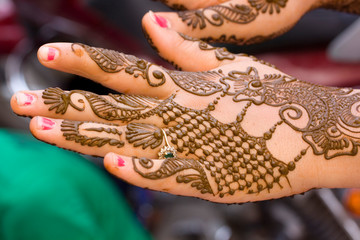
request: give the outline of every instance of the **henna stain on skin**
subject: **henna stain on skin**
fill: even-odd
[[[214,26],[222,26],[226,20],[227,21],[239,24],[244,24],[249,23],[255,20],[258,14],[256,10],[246,5],[242,5],[237,4],[228,6],[221,5],[217,5],[208,7],[201,10],[194,10],[184,11],[178,12],[178,15],[188,26],[192,26],[193,30],[197,28],[202,29],[206,28],[207,23]],[[212,17],[208,17],[209,14]]]
[[[63,133],[63,135],[67,141],[73,141],[82,145],[82,146],[95,147],[102,147],[107,144],[118,148],[123,147],[125,143],[117,139],[108,137],[109,138],[97,137],[89,137],[85,135],[80,133],[80,127],[87,122],[80,122],[70,121],[64,120],[61,125],[61,130]],[[83,131],[87,131],[103,132],[109,133],[120,136],[123,133],[114,128],[109,127],[107,128],[84,128]]]
[[[264,191],[270,192],[275,186],[282,188],[286,183],[291,187],[288,177],[291,172],[296,170],[296,165],[311,149],[313,154],[323,157],[328,160],[341,156],[356,156],[360,145],[360,94],[350,89],[327,88],[300,81],[287,75],[276,73],[260,74],[255,67],[249,66],[243,71],[235,69],[225,74],[222,70],[196,73],[163,70],[162,75],[169,76],[168,80],[173,82],[183,90],[198,99],[209,98],[209,104],[204,109],[195,109],[176,103],[176,94],[162,101],[144,97],[109,95],[114,101],[108,103],[104,97],[83,91],[75,91],[89,102],[95,114],[110,121],[119,119],[129,121],[136,119],[144,119],[155,116],[161,119],[169,140],[181,157],[170,157],[163,160],[159,167],[152,159],[133,157],[134,171],[144,178],[155,180],[174,177],[179,184],[186,184],[204,194],[210,194],[223,198],[241,192],[252,194]],[[301,150],[293,159],[277,159],[267,146],[268,141],[273,141],[273,135],[278,131],[278,127],[285,124],[293,131],[302,135],[302,140],[309,146]],[[164,145],[162,129],[158,125],[138,123],[128,123],[125,134],[126,144],[145,149],[149,148],[154,149]],[[278,118],[272,127],[260,136],[252,136],[241,125],[248,111],[254,104],[279,109]],[[61,129],[67,141],[74,141],[82,145],[93,147],[100,147],[107,144],[121,148],[124,144],[113,138],[92,139],[85,135],[86,131],[79,132],[82,122],[64,121]],[[69,106],[79,111],[84,111],[83,102],[73,103],[68,95],[73,93],[51,88],[44,91],[43,97],[46,104],[50,105],[49,110],[63,115]],[[212,113],[217,110],[219,102],[225,99],[230,100],[235,104],[239,103],[237,116],[231,123],[224,123],[215,118]],[[87,131],[100,132],[115,135],[110,126],[101,128],[88,128]],[[106,58],[107,51],[102,51],[102,57],[93,58],[98,64],[102,64],[101,59]],[[120,114],[123,110],[118,105],[130,109],[129,114]],[[110,68],[118,71],[118,66]],[[92,49],[88,54],[94,54]]]
[[[75,46],[82,47],[87,52],[89,56],[104,72],[111,73],[116,73],[124,70],[127,74],[133,75],[136,78],[141,77],[147,81],[149,85],[153,87],[157,87],[163,85],[166,81],[165,77],[162,72],[157,70],[151,71],[152,64],[144,60],[131,55],[127,55],[116,51],[100,48],[91,47],[80,43],[72,44],[72,50],[75,51]]]
[[[280,13],[280,9],[286,7],[287,0],[248,0],[249,5],[242,4],[218,5],[212,6],[199,10],[182,11],[177,14],[188,26],[192,26],[193,30],[197,28],[202,29],[206,28],[207,24],[214,26],[221,26],[227,21],[238,24],[247,24],[254,21],[260,13],[264,14],[266,13],[273,14],[275,11],[278,15]]]
[[[182,33],[177,33],[185,40],[194,42],[198,42],[199,49],[205,51],[214,51],[216,57],[218,61],[229,60],[234,60],[236,56],[228,51],[226,48],[222,48],[216,47],[211,46],[205,42],[200,40],[200,39],[193,38]]]
[[[266,13],[273,14],[275,11],[278,15],[280,13],[280,9],[285,7],[288,0],[248,0],[249,4],[257,10],[261,12],[262,13]]]
[[[90,106],[92,111],[98,117],[110,121],[118,120],[126,122],[145,118],[152,114],[151,109],[155,106],[161,105],[161,101],[155,98],[141,96],[137,96],[113,94],[109,94],[108,98],[89,92],[80,90],[64,91],[59,88],[47,88],[43,93],[42,97],[44,100],[44,104],[50,105],[49,112],[54,110],[58,114],[65,114],[70,106],[74,109],[81,112],[85,110],[85,103],[83,99],[84,97]],[[73,102],[72,97],[74,94],[78,94],[83,97],[76,102]]]

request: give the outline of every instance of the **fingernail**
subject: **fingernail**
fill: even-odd
[[[124,167],[125,166],[125,162],[121,157],[117,156],[115,156],[114,160],[114,164],[118,167]]]
[[[41,117],[37,117],[37,128],[41,130],[50,130],[54,128],[55,124],[55,122],[50,119]]]
[[[31,105],[34,101],[35,100],[35,96],[27,93],[19,92],[17,94],[16,92],[15,98],[17,102],[18,105],[21,106],[27,106]]]
[[[56,59],[59,55],[59,51],[57,49],[50,47],[46,47],[44,46],[39,49],[39,55],[42,60],[47,61],[52,61]]]
[[[151,11],[149,11],[150,16],[153,21],[158,25],[163,28],[170,28],[171,26],[170,22],[165,18],[161,16],[157,15]]]

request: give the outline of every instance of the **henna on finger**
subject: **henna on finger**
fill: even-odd
[[[272,1],[260,0],[248,0],[248,5],[242,4],[218,5],[205,8],[201,10],[197,10],[183,11],[178,13],[179,17],[189,26],[192,26],[193,29],[199,28],[201,30],[206,28],[208,24],[215,26],[221,26],[226,22],[230,22],[238,24],[248,24],[256,20],[257,17],[261,14],[268,14],[272,15],[273,13],[280,14],[281,8],[285,8],[288,0],[276,0]],[[225,33],[216,38],[212,37],[201,38],[207,42],[212,42],[229,43],[243,45],[248,45],[260,43],[277,37],[283,34],[293,27],[294,23],[271,34],[265,36],[263,35],[258,35],[248,38],[239,38],[234,35],[227,36]]]
[[[90,111],[90,110],[98,117],[107,121],[114,121],[116,120],[124,122],[128,122],[134,120],[143,119],[148,117],[154,115],[154,108],[161,106],[164,102],[164,100],[160,100],[156,98],[142,96],[138,96],[118,94],[109,94],[107,98],[90,92],[80,90],[64,91],[59,88],[49,88],[44,90],[42,97],[44,100],[44,104],[50,105],[48,111],[54,111],[58,114],[64,114],[68,111],[69,107],[79,112]],[[78,95],[79,97],[76,102],[72,99],[74,95]],[[91,109],[86,109],[87,104],[89,104]],[[86,104],[84,100],[88,103]]]
[[[224,48],[215,47],[211,46],[205,42],[200,40],[186,35],[182,33],[178,33],[183,39],[187,41],[198,42],[199,49],[205,51],[214,51],[216,57],[218,61],[229,60],[235,60],[236,56],[228,51],[227,49],[223,47]]]
[[[278,14],[280,13],[280,9],[285,7],[288,0],[275,0],[270,2],[266,0],[248,0],[249,5],[241,4],[220,5],[212,6],[199,10],[182,11],[178,13],[179,17],[189,26],[192,26],[193,30],[197,28],[202,29],[206,28],[207,24],[215,26],[221,26],[227,21],[238,24],[247,24],[255,20],[260,13],[264,14],[267,13],[271,15],[275,12]]]
[[[154,87],[158,87],[163,85],[167,81],[162,71],[158,70],[152,70],[153,64],[146,61],[147,60],[140,59],[134,56],[121,53],[117,52],[117,51],[100,48],[92,47],[80,43],[76,43],[72,45],[72,50],[76,53],[75,47],[78,46],[82,47],[86,51],[89,56],[104,72],[111,73],[116,73],[120,72],[124,70],[127,74],[134,76],[136,78],[141,77],[146,80],[149,86]]]
[[[105,146],[103,145],[108,145],[113,146],[118,148],[123,147],[125,143],[118,138],[123,134],[115,125],[106,124],[109,127],[103,127],[103,123],[101,127],[97,127],[91,126],[91,127],[85,125],[96,125],[96,123],[86,122],[72,121],[64,120],[61,124],[61,133],[62,131],[66,141],[74,141],[82,146],[93,147],[97,147],[99,148]],[[98,134],[103,133],[107,133],[108,137],[88,136],[92,132]]]

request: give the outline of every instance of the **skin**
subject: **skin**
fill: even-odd
[[[126,95],[113,95],[101,96],[80,90],[68,91],[51,88],[45,90],[21,92],[31,95],[34,100],[31,104],[19,105],[19,93],[12,98],[11,105],[16,114],[35,117],[30,124],[30,130],[36,138],[62,148],[90,155],[105,156],[104,163],[108,171],[127,182],[142,187],[179,195],[192,196],[216,202],[231,203],[265,200],[287,196],[322,187],[358,187],[357,180],[360,170],[358,162],[358,108],[360,93],[356,90],[321,87],[297,80],[277,69],[272,65],[242,54],[224,58],[218,56],[220,50],[209,45],[205,48],[203,42],[183,36],[172,29],[162,28],[150,20],[144,23],[144,28],[152,34],[152,41],[162,52],[161,35],[168,36],[183,54],[177,56],[176,63],[183,68],[191,68],[188,63],[191,58],[192,69],[199,72],[185,72],[168,70],[132,56],[80,44],[64,43],[54,43],[43,46],[39,51],[39,61],[47,67],[87,77]],[[178,156],[158,159],[159,153],[165,146],[174,148]],[[45,129],[40,125],[42,118],[36,116],[51,118],[54,124]],[[48,47],[56,49],[55,59],[49,61],[47,57]]]
[[[176,21],[169,17],[172,27],[165,28],[157,25],[148,13],[143,20],[143,28],[149,41],[165,59],[188,72],[168,70],[133,56],[81,44],[63,43],[48,44],[40,48],[38,56],[41,63],[47,67],[83,76],[98,82],[123,94],[111,94],[103,96],[81,90],[65,91],[57,88],[17,93],[10,102],[15,114],[34,117],[30,124],[30,130],[36,138],[59,147],[86,154],[104,157],[104,163],[109,172],[126,181],[138,186],[179,195],[192,196],[216,202],[229,203],[238,203],[271,199],[297,194],[313,188],[330,187],[356,187],[360,169],[357,158],[360,142],[358,137],[360,93],[356,90],[321,87],[297,80],[268,63],[244,54],[233,54],[200,41],[193,36],[198,31],[192,24],[192,37],[183,34]],[[291,10],[297,2],[285,0],[283,5],[262,11],[259,7],[254,19],[244,22],[224,21],[216,26],[209,21],[201,31],[212,32],[211,28],[220,28],[228,32],[236,24],[241,24],[251,37],[252,30],[257,34],[259,23],[269,20],[268,15],[297,20]],[[312,3],[295,6],[300,15],[308,10],[308,6],[316,6]],[[18,99],[33,99],[31,103],[24,104]],[[217,3],[207,0],[208,7]],[[183,54],[174,54],[175,47]],[[179,2],[165,1],[173,6]],[[190,5],[196,9],[202,5]],[[224,13],[219,19],[228,17]]]
[[[190,0],[167,0],[163,2],[169,6],[182,6],[182,11],[176,13],[172,12],[162,12],[157,14],[169,20],[173,29],[190,36],[210,41],[221,42],[229,42],[242,45],[258,43],[281,35],[291,29],[304,14],[316,8],[325,8],[358,14],[360,13],[360,2],[357,0],[339,1],[341,0],[275,0],[271,1],[263,0],[233,0],[229,1],[211,0],[200,0],[196,1]],[[240,17],[237,20],[234,16]]]

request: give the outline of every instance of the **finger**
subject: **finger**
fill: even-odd
[[[15,93],[11,100],[11,105],[14,112],[19,115],[26,116],[46,116],[52,118],[59,118],[80,121],[94,121],[104,123],[110,123],[123,124],[134,120],[155,121],[152,117],[154,114],[153,109],[156,108],[160,109],[163,102],[168,100],[160,100],[155,98],[133,95],[118,94],[100,95],[81,90],[65,91],[59,88],[49,88],[43,91],[26,91]]]
[[[133,94],[144,95],[162,98],[167,97],[173,93],[175,86],[172,81],[167,81],[165,69],[143,60],[130,55],[126,55],[115,51],[92,47],[83,44],[61,43],[51,43],[41,47],[38,52],[38,57],[40,61],[44,66],[58,70],[79,75],[93,80],[105,86],[113,89],[119,92]]]
[[[161,147],[165,144],[163,132],[160,128],[154,125],[139,123],[132,123],[126,126],[120,126],[112,124],[104,124],[92,122],[74,121],[59,119],[54,119],[37,116],[30,121],[30,130],[35,137],[40,140],[59,147],[84,154],[103,157],[107,152],[115,152],[119,154],[131,156],[138,155],[154,158],[158,157]]]
[[[164,3],[170,7],[176,10],[195,9],[207,7],[211,6],[224,2],[229,1],[227,0],[196,0],[198,1],[190,0],[158,0]]]
[[[159,53],[162,57],[172,63],[179,68],[189,71],[207,71],[232,62],[242,61],[243,56],[238,56],[229,52],[224,48],[214,47],[198,39],[186,36],[185,34],[179,33],[168,26],[166,21],[152,12],[150,12],[143,17],[143,28],[148,40]]]
[[[168,20],[171,26],[175,31],[180,32],[193,37],[203,39],[207,41],[224,42],[240,44],[253,44],[277,37],[290,29],[300,18],[304,14],[311,9],[311,1],[273,1],[241,0],[232,0],[224,3],[195,10],[182,11],[177,13],[169,12],[156,13],[160,16]]]
[[[105,167],[109,172],[131,184],[141,187],[158,191],[166,192],[178,195],[191,196],[208,199],[216,202],[216,198],[213,196],[211,187],[208,182],[205,172],[196,160],[188,159],[176,159],[172,158],[160,160],[160,159],[139,158],[120,155],[113,153],[108,153],[104,159],[104,163]],[[196,178],[196,176],[200,177],[201,181],[191,181],[190,178]],[[189,175],[182,174],[185,171],[190,171]]]
[[[239,188],[231,192],[224,193],[230,188],[238,184],[233,183],[229,185],[222,186],[220,182],[212,176],[211,167],[207,167],[194,159],[174,157],[174,158],[157,159],[130,157],[113,153],[107,153],[104,159],[104,164],[107,170],[111,173],[129,183],[143,188],[166,192],[177,195],[190,196],[204,199],[215,202],[228,203],[238,203],[271,199],[287,196],[303,192],[309,189],[303,181],[303,174],[309,171],[305,166],[303,170],[300,169],[300,173],[294,176],[294,183],[292,187],[285,187],[286,182],[284,182],[284,187],[280,187],[279,184],[273,187],[271,191],[261,191],[254,194],[248,194],[249,188],[245,186],[245,188]],[[221,172],[226,169],[220,169]],[[308,167],[313,168],[310,164]],[[253,186],[258,185],[254,183]]]

